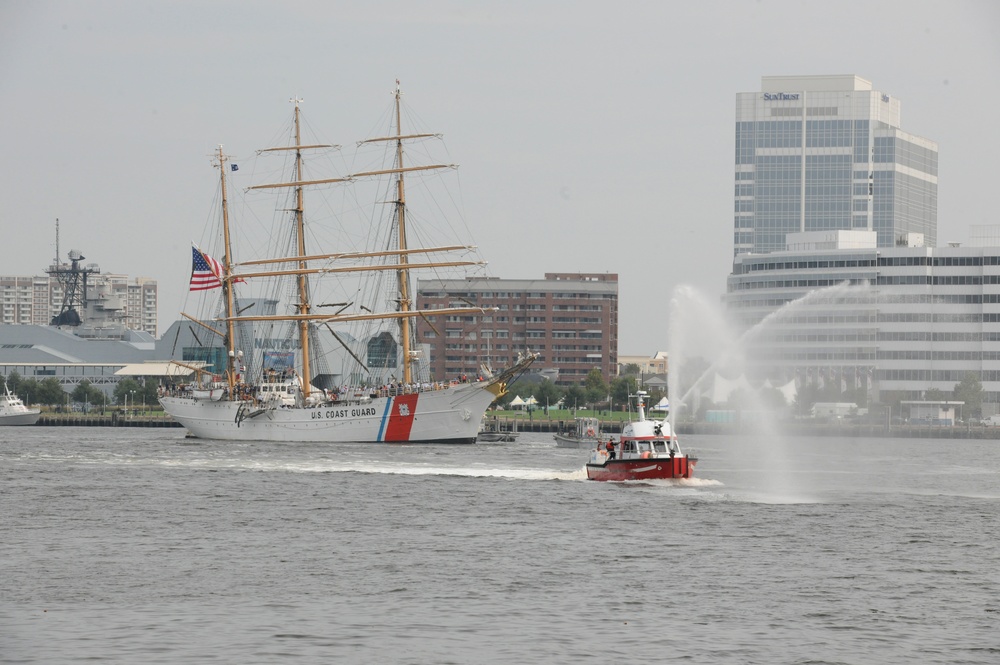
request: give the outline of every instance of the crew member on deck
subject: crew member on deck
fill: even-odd
[[[609,459],[615,459],[616,455],[613,439],[609,439],[606,445],[606,448],[609,454]]]

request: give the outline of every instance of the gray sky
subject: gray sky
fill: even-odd
[[[41,274],[55,254],[55,218],[61,219],[60,253],[76,248],[105,271],[158,280],[161,331],[175,319],[187,291],[191,241],[201,239],[217,181],[207,155],[221,142],[237,160],[269,145],[290,116],[289,96],[302,96],[310,124],[324,139],[346,145],[369,135],[399,77],[409,104],[429,127],[444,133],[449,153],[461,166],[461,193],[466,222],[498,278],[541,278],[546,271],[614,272],[620,275],[620,354],[645,356],[666,349],[670,295],[678,285],[689,285],[716,301],[731,268],[735,94],[756,90],[765,75],[857,74],[902,101],[902,129],[940,143],[939,242],[966,241],[971,224],[1000,223],[989,204],[997,187],[993,163],[1000,152],[1000,3],[989,1],[865,1],[815,2],[783,0],[679,2],[413,1],[89,1],[3,0],[0,14],[0,274]]]

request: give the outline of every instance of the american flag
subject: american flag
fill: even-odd
[[[193,263],[192,274],[190,282],[190,290],[193,291],[214,289],[222,286],[221,278],[223,274],[223,268],[221,264],[206,253],[201,252],[197,247],[192,247]]]

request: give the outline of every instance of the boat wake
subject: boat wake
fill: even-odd
[[[826,503],[822,500],[813,496],[786,494],[778,494],[762,492],[748,492],[744,493],[732,493],[725,496],[726,500],[735,502],[770,505],[791,505],[814,504]]]
[[[582,469],[564,471],[555,469],[521,468],[511,468],[480,466],[450,467],[430,464],[400,463],[393,464],[378,460],[358,460],[354,461],[314,460],[298,462],[270,460],[266,461],[205,459],[201,460],[165,460],[160,463],[166,466],[182,466],[214,471],[247,471],[309,473],[358,473],[409,476],[444,476],[518,479],[523,480],[586,480],[586,471]]]
[[[680,479],[676,479],[673,484],[684,487],[714,487],[723,485],[722,481],[704,478],[684,478]]]
[[[586,480],[586,473],[584,469],[573,471],[563,471],[548,469],[528,469],[464,467],[405,466],[393,467],[357,465],[350,468],[324,469],[328,471],[353,472],[395,475],[424,476],[446,476],[517,479],[524,480]]]

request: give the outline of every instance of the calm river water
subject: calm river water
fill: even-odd
[[[274,445],[187,440],[180,429],[31,428],[0,430],[0,663],[664,663],[1000,663],[1000,442],[975,440],[686,437],[681,444],[700,457],[696,480],[681,483],[605,484],[585,480],[586,451],[557,448],[549,435],[524,433],[518,443],[453,446]]]

